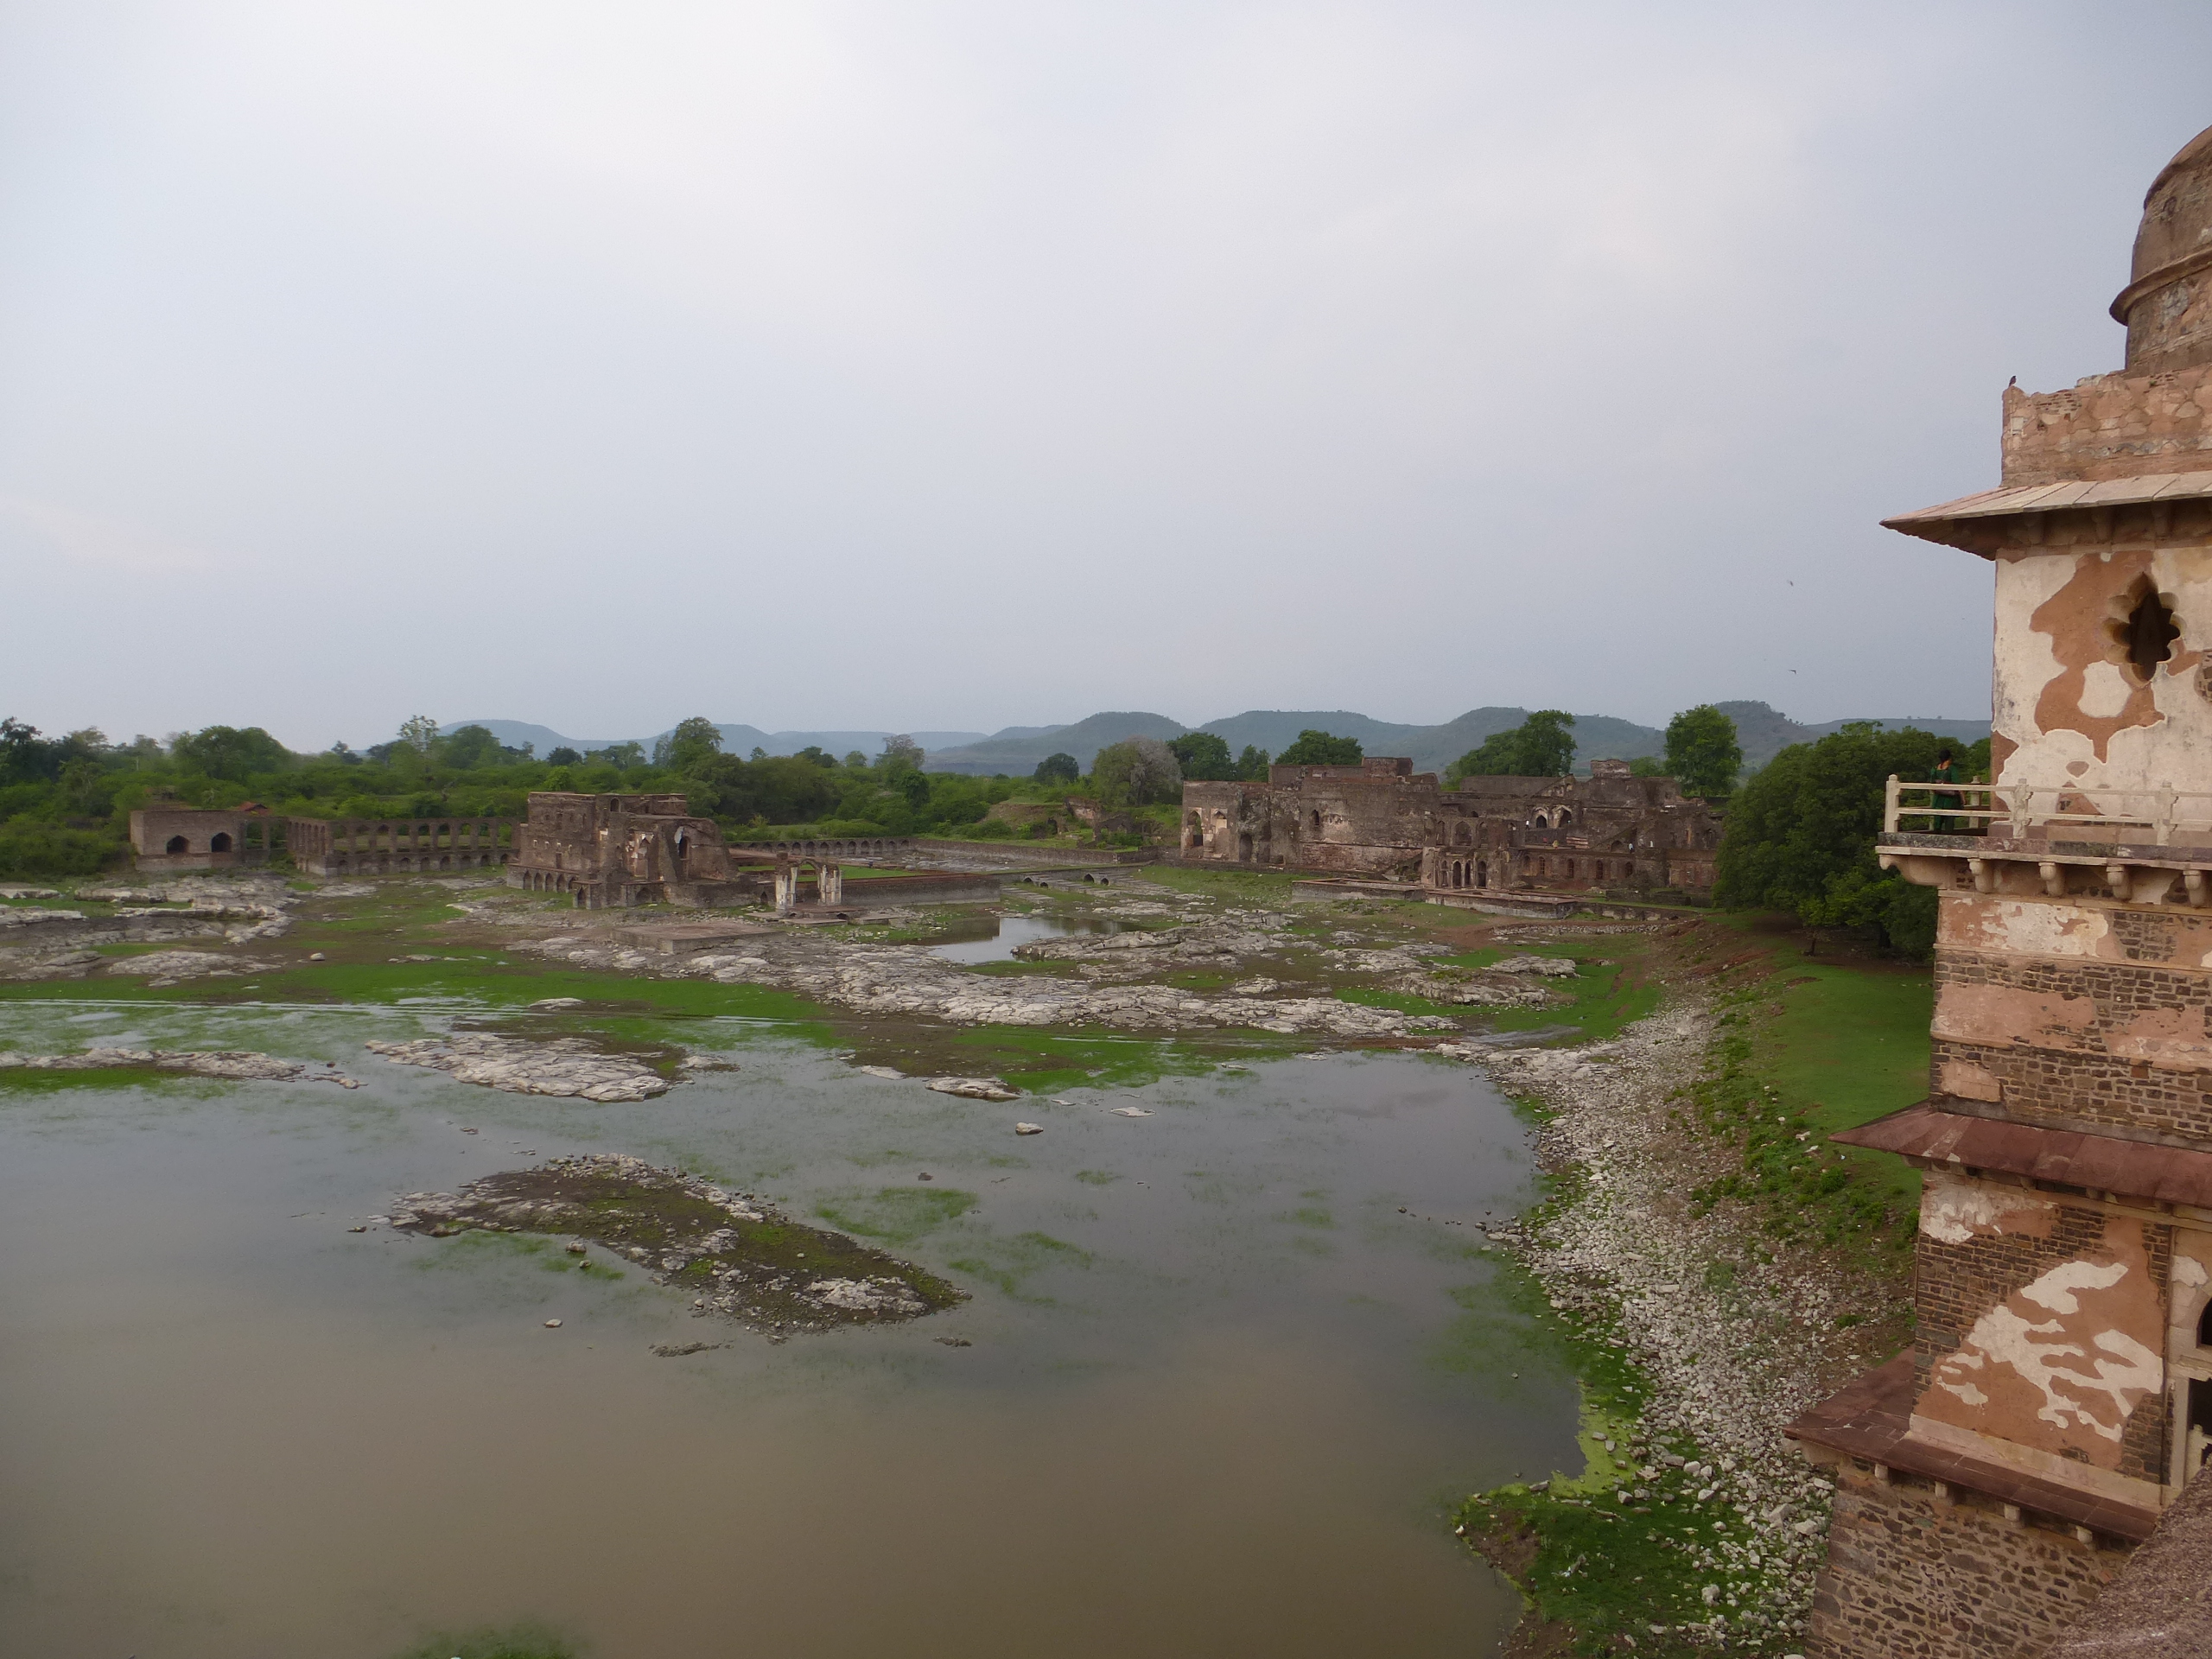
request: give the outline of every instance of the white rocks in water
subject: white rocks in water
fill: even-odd
[[[1044,1133],[1043,1126],[1025,1122],[1018,1122],[1014,1126],[1014,1133],[1018,1135],[1031,1135]]]
[[[862,1074],[886,1080],[902,1080],[905,1075],[893,1068],[878,1065],[863,1065],[856,1068]]]
[[[69,1071],[148,1065],[207,1076],[237,1080],[287,1080],[302,1075],[303,1065],[251,1051],[160,1051],[93,1047],[77,1054],[55,1056],[26,1055],[12,1052],[0,1052],[0,1067]]]
[[[916,1316],[925,1311],[925,1305],[905,1285],[896,1281],[834,1279],[813,1281],[805,1287],[805,1294],[826,1306],[855,1312],[887,1312]]]
[[[1261,995],[1275,992],[1281,988],[1281,982],[1270,977],[1259,976],[1239,982],[1230,988],[1238,995]]]
[[[602,1103],[644,1100],[667,1092],[669,1082],[633,1058],[598,1053],[580,1039],[526,1041],[486,1033],[457,1033],[442,1039],[424,1039],[408,1043],[368,1041],[364,1046],[396,1063],[446,1071],[458,1080],[510,1092],[583,1098]]]
[[[68,921],[83,921],[83,912],[73,910],[36,908],[16,911],[0,911],[0,927],[34,927],[42,924],[54,924]]]
[[[142,975],[173,982],[180,979],[270,970],[276,964],[202,951],[173,950],[118,959],[110,963],[105,971],[114,975]]]
[[[1492,971],[1511,974],[1553,977],[1573,976],[1578,971],[1578,964],[1571,959],[1524,954],[1506,958],[1492,965]]]
[[[562,1327],[563,1321],[558,1318],[546,1319],[543,1323],[546,1329],[557,1329]]]
[[[1124,1106],[1110,1109],[1113,1115],[1131,1118],[1140,1118],[1147,1117],[1153,1115],[1148,1109],[1133,1106]]]
[[[1003,1081],[995,1077],[943,1077],[930,1080],[925,1086],[932,1091],[962,1097],[993,1101],[1007,1101],[1019,1098],[1019,1092],[1008,1088]]]
[[[318,951],[308,954],[308,961],[319,962],[326,960],[325,953]]]
[[[55,898],[60,896],[56,890],[44,887],[14,886],[0,887],[0,899],[14,900]],[[86,899],[98,899],[101,895],[96,891],[79,893],[79,897]]]
[[[533,1010],[559,1010],[585,1006],[583,999],[574,997],[554,997],[537,1001],[528,1006]],[[407,958],[407,960],[428,960],[430,958]]]

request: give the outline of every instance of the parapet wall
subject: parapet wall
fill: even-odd
[[[2208,399],[2212,399],[2212,364],[2154,375],[2113,373],[2087,378],[2063,391],[2036,394],[2010,385],[2003,394],[2002,486],[2011,486],[2121,478],[2212,469],[2212,429],[2207,423]]]

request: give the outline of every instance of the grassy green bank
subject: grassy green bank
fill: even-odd
[[[1637,976],[1656,999],[1662,978],[1706,988],[1716,1007],[1715,1027],[1694,1086],[1669,1103],[1669,1126],[1685,1139],[1726,1145],[1725,1173],[1694,1192],[1696,1210],[1736,1205],[1774,1250],[1808,1250],[1865,1285],[1864,1309],[1839,1318],[1886,1354],[1910,1335],[1908,1290],[1918,1175],[1893,1156],[1827,1146],[1826,1136],[1914,1103],[1927,1094],[1932,984],[1929,969],[1867,959],[1807,957],[1803,937],[1771,918],[1716,917],[1656,948]],[[1477,1495],[1457,1512],[1458,1530],[1511,1577],[1529,1604],[1530,1651],[1578,1654],[1648,1653],[1711,1652],[1710,1638],[1675,1633],[1720,1611],[1735,1618],[1753,1608],[1709,1605],[1702,1592],[1763,1548],[1752,1528],[1725,1504],[1700,1504],[1682,1470],[1713,1459],[1688,1437],[1648,1434],[1642,1420],[1654,1382],[1621,1352],[1618,1315],[1554,1310],[1538,1281],[1517,1268],[1503,1278],[1528,1315],[1531,1342],[1558,1356],[1582,1383],[1584,1469]],[[1580,1198],[1582,1178],[1573,1169],[1548,1179],[1542,1201],[1524,1220],[1532,1230]],[[1707,1282],[1735,1271],[1715,1254]],[[1633,1468],[1656,1465],[1660,1480],[1640,1480]],[[1758,1649],[1755,1637],[1732,1634],[1732,1647]],[[1622,1008],[1637,1018],[1650,1003]]]

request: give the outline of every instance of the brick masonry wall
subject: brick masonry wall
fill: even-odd
[[[2105,1124],[2198,1145],[2212,1139],[2212,1075],[2164,1071],[2135,1062],[2075,1051],[1998,1046],[1939,1039],[1932,1045],[1935,1077],[1941,1078],[1948,1062],[1982,1068],[2000,1081],[2005,1116],[2025,1122],[2047,1122],[2060,1127]]]
[[[2132,1548],[2085,1546],[2069,1534],[2007,1520],[1999,1509],[1970,1495],[1942,1502],[1927,1482],[1880,1483],[1847,1460],[1838,1475],[1827,1563],[1816,1586],[1807,1653],[1809,1659],[2036,1659],[2088,1605],[2124,1563]]]
[[[2212,408],[2212,365],[2153,375],[2107,374],[2058,391],[2034,394],[2008,387],[2003,400],[2002,482],[2006,486],[2189,471],[2212,467],[2212,426],[2208,426],[2206,410]]]
[[[1923,1234],[1916,1250],[1915,1363],[1916,1392],[1926,1392],[1931,1365],[1957,1349],[1979,1317],[2054,1267],[2098,1252],[2106,1238],[2107,1217],[2096,1209],[2062,1205],[2056,1212],[2049,1239],[2018,1233],[1977,1236],[1954,1245]],[[2153,1393],[2143,1398],[2122,1430],[2120,1473],[2161,1484],[2165,1479],[2168,1415],[2164,1398]],[[2164,1298],[2171,1268],[2173,1230],[2170,1226],[2120,1219],[2113,1226],[2139,1225],[2152,1278]]]

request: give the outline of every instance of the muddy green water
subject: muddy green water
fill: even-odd
[[[594,1655],[1269,1656],[1491,1653],[1517,1611],[1510,1589],[1457,1547],[1440,1516],[1450,1501],[1517,1474],[1576,1468],[1573,1387],[1495,1303],[1471,1224],[1528,1201],[1527,1133],[1475,1072],[1408,1055],[1338,1056],[994,1106],[866,1077],[766,1024],[689,1020],[671,1031],[736,1063],[647,1103],[607,1106],[497,1094],[364,1054],[361,1040],[435,1030],[437,1009],[108,1008],[17,1003],[0,1007],[0,1041],[44,1052],[100,1041],[243,1047],[339,1062],[367,1086],[186,1084],[0,1091],[0,1652],[162,1659],[379,1658],[438,1630],[530,1618]],[[618,1148],[712,1174],[868,1236],[963,1285],[974,1300],[945,1316],[770,1344],[704,1319],[639,1273],[576,1273],[557,1246],[346,1232],[392,1198],[524,1163],[535,1154]],[[653,1357],[654,1343],[730,1342],[686,1358]]]

